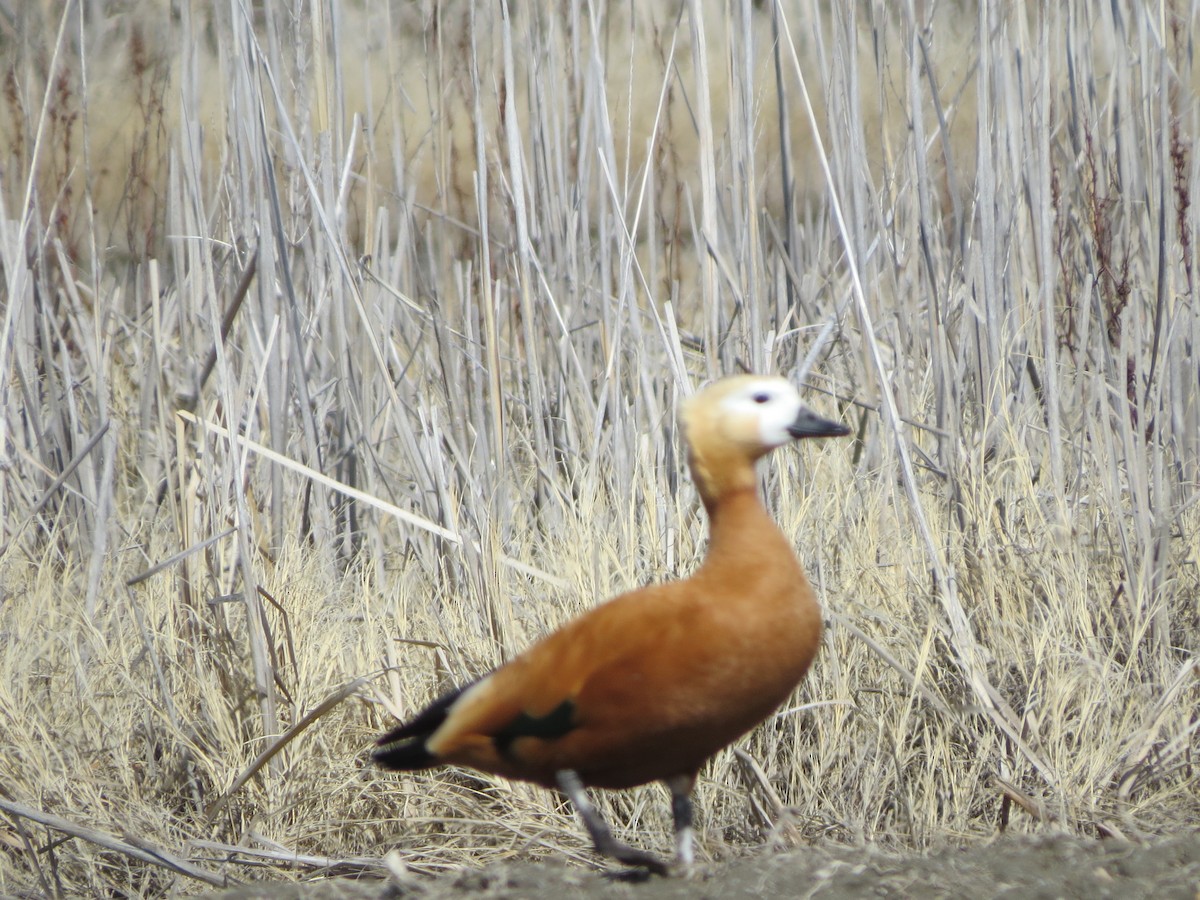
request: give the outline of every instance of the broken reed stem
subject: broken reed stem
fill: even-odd
[[[412,513],[328,477],[317,471],[277,453],[257,442],[240,436],[231,436],[228,429],[216,423],[202,420],[184,410],[176,413],[181,420],[200,427],[263,457],[276,464],[301,475],[328,488],[356,499],[420,529],[442,538],[454,545],[461,545],[464,539],[457,533]],[[522,574],[538,579],[558,588],[564,588],[569,585],[565,580],[515,559],[502,557],[504,563]]]
[[[204,817],[209,823],[216,817],[234,795],[259,771],[301,734],[331,710],[348,698],[354,695],[372,677],[364,676],[348,683],[333,692],[301,717],[287,731],[270,741],[269,745],[243,770],[225,792],[213,800],[204,812]]]
[[[97,845],[151,865],[167,869],[197,881],[223,888],[237,884],[234,880],[225,875],[209,871],[194,865],[148,842],[129,836],[123,840],[103,831],[75,823],[65,818],[38,810],[20,803],[0,797],[0,809],[12,815],[33,821],[46,827]]]

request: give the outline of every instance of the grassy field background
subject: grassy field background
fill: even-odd
[[[810,572],[831,623],[822,657],[791,705],[704,771],[697,791],[700,859],[813,840],[912,848],[985,840],[1003,829],[1146,838],[1200,822],[1200,314],[1196,292],[1197,3],[1021,4],[764,2],[473,4],[469,2],[41,3],[0,4],[0,267],[0,893],[152,897],[230,879],[282,878],[374,867],[385,852],[419,872],[550,853],[589,858],[571,811],[552,793],[460,770],[397,778],[372,769],[364,754],[376,734],[447,687],[482,673],[561,621],[627,587],[688,572],[704,546],[704,519],[677,445],[676,406],[698,382],[738,370],[778,372],[803,382],[815,408],[854,424],[856,437],[775,454],[763,490]],[[667,795],[657,786],[602,799],[619,832],[661,851],[670,846]]]

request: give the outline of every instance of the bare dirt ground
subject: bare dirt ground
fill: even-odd
[[[966,849],[946,848],[926,854],[893,855],[870,849],[817,847],[783,853],[765,853],[724,864],[700,867],[690,878],[638,878],[580,869],[559,863],[509,863],[429,878],[414,876],[401,882],[330,880],[305,884],[259,884],[208,895],[209,900],[372,900],[388,898],[545,898],[635,898],[643,900],[734,900],[741,898],[834,898],[892,897],[1047,900],[1051,898],[1200,900],[1200,832],[1140,843],[1089,840],[1066,836],[1008,839]]]

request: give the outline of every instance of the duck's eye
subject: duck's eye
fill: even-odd
[[[758,404],[764,404],[769,402],[771,398],[769,394],[765,392],[760,392],[752,396],[753,401]]]

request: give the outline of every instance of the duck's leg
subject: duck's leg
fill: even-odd
[[[676,842],[676,863],[684,868],[693,864],[693,806],[690,796],[695,780],[695,774],[685,774],[671,777],[665,781],[671,794],[672,808]]]
[[[645,868],[653,874],[664,875],[668,873],[668,866],[652,854],[633,848],[616,839],[588,797],[578,774],[567,768],[556,773],[556,779],[560,788],[568,797],[579,813],[592,840],[597,853],[614,859],[627,865]]]

